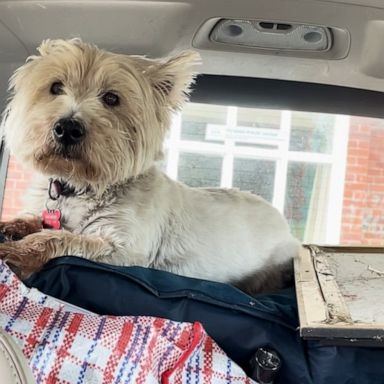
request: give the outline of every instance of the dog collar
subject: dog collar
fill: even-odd
[[[49,179],[48,194],[48,198],[46,204],[46,209],[42,213],[42,223],[44,228],[51,229],[55,229],[57,230],[62,228],[61,221],[62,215],[60,209],[56,208],[49,208],[50,202],[55,202],[62,196],[67,196],[74,193],[75,189],[71,187],[66,183],[62,183],[60,180],[51,178]]]
[[[57,208],[58,204],[57,201],[61,196],[65,197],[72,196],[78,196],[83,194],[89,191],[91,187],[87,187],[81,190],[76,190],[76,188],[65,182],[58,179],[49,178],[48,194],[48,198],[46,204],[46,209],[42,213],[42,219],[43,227],[49,229],[57,229],[57,230],[62,228],[62,221],[61,223],[62,215],[61,210]]]

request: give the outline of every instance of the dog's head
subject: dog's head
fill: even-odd
[[[163,139],[169,126],[172,113],[179,108],[185,100],[194,77],[193,68],[199,59],[198,53],[188,51],[166,60],[151,60],[143,57],[114,54],[85,43],[78,39],[68,40],[45,40],[38,49],[39,55],[30,57],[25,64],[16,71],[10,81],[11,99],[5,112],[2,124],[6,142],[12,153],[21,161],[46,175],[62,177],[69,180],[75,185],[91,185],[98,189],[140,174],[150,167],[161,153]]]

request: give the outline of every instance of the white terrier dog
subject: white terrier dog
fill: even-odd
[[[276,209],[259,197],[235,190],[191,188],[170,179],[156,168],[155,163],[161,156],[164,137],[170,125],[173,111],[179,109],[185,100],[194,77],[193,68],[200,58],[196,53],[186,52],[166,60],[151,60],[143,57],[114,54],[76,39],[67,41],[62,40],[44,41],[38,50],[40,55],[30,57],[25,64],[15,72],[10,82],[12,97],[6,109],[2,124],[6,143],[14,156],[42,176],[43,182],[37,180],[26,210],[36,215],[1,224],[2,233],[21,239],[0,244],[0,256],[18,269],[22,278],[37,270],[50,259],[64,255],[74,255],[97,261],[126,266],[133,265],[156,268],[187,276],[236,284],[251,293],[283,285],[283,271],[291,269],[292,259],[298,251],[299,243],[292,236],[285,220]]]

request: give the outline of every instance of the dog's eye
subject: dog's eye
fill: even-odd
[[[61,82],[55,82],[51,85],[50,92],[51,94],[56,95],[60,95],[64,93],[63,90],[63,83]]]
[[[119,105],[119,97],[115,94],[111,92],[106,92],[106,93],[102,95],[102,100],[105,105],[112,107]]]

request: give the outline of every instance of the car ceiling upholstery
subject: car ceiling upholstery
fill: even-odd
[[[384,91],[384,0],[247,0],[225,1],[221,0],[147,1],[114,0],[110,1],[57,1],[0,1],[0,96],[5,96],[7,80],[14,68],[23,63],[28,55],[33,54],[41,41],[47,38],[63,38],[80,37],[112,51],[130,54],[144,54],[150,57],[161,57],[186,49],[194,48],[194,37],[204,22],[211,18],[228,18],[270,20],[292,23],[302,23],[341,28],[348,31],[351,39],[347,55],[343,59],[303,58],[283,55],[276,53],[267,54],[254,51],[242,52],[228,51],[196,48],[201,54],[203,61],[199,71],[203,73],[276,79],[336,85],[380,91]]]

